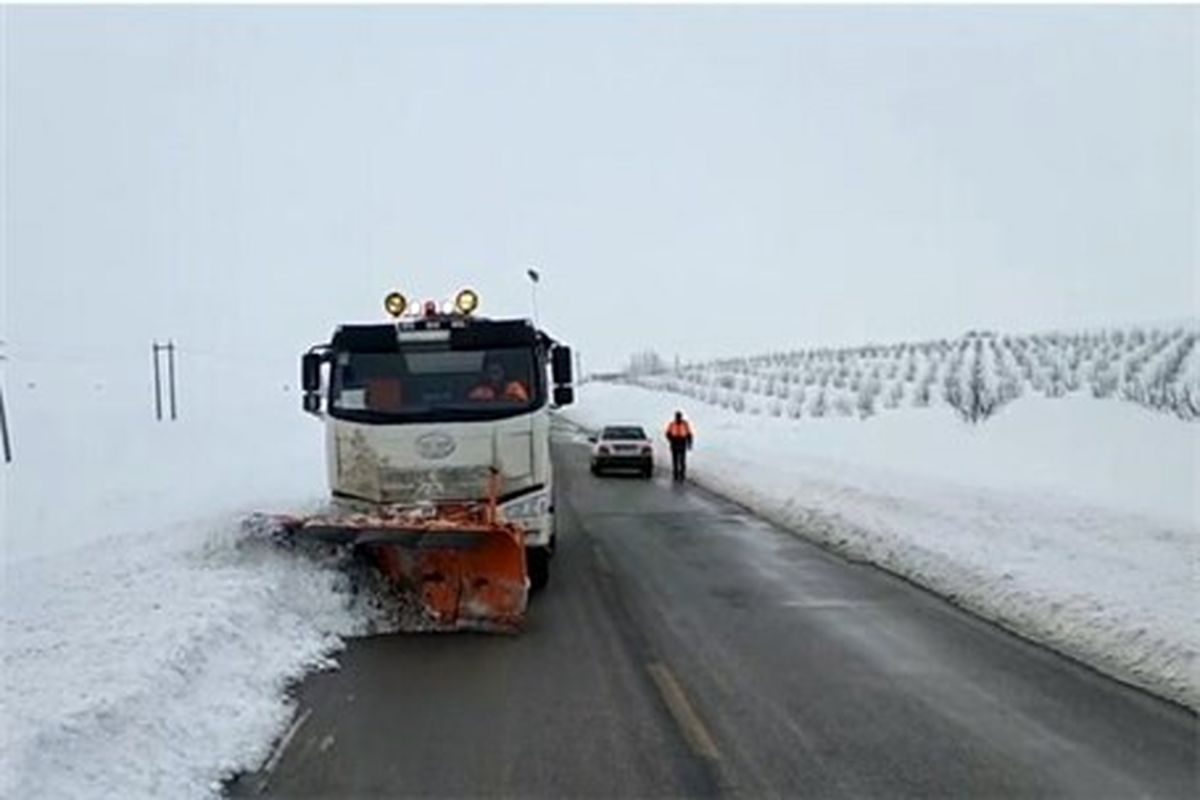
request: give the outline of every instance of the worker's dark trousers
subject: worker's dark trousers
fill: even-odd
[[[671,448],[673,472],[673,479],[679,481],[685,480],[686,474],[686,445],[677,446],[672,444]]]

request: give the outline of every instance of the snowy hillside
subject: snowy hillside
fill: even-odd
[[[1055,397],[1084,392],[1092,397],[1125,400],[1189,420],[1200,417],[1200,330],[1199,322],[1187,326],[1021,336],[1004,336],[987,332],[971,332],[958,339],[834,349],[812,349],[689,365],[670,375],[642,374],[633,379],[641,385],[673,392],[736,412],[797,418],[833,415],[866,417],[907,406],[943,406],[974,422],[986,419],[1017,398],[1032,395]]]

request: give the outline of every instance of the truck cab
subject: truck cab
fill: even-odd
[[[467,289],[450,306],[426,302],[414,312],[393,293],[384,304],[396,319],[385,323],[340,325],[327,343],[314,346],[301,359],[305,410],[324,420],[328,480],[334,505],[340,512],[374,514],[389,508],[407,508],[450,502],[486,501],[495,480],[499,516],[523,528],[530,585],[536,590],[546,583],[555,542],[553,478],[549,447],[549,409],[573,402],[570,350],[524,319],[486,319],[472,315],[478,298]]]

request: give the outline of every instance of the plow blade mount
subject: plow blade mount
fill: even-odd
[[[423,618],[414,624],[417,630],[478,630],[512,632],[520,629],[525,616],[529,585],[525,559],[524,532],[517,526],[497,521],[493,512],[486,507],[466,506],[442,507],[431,513],[409,514],[397,511],[380,514],[362,514],[294,520],[287,526],[291,534],[301,540],[314,540],[348,545],[374,565],[402,599],[414,598]]]

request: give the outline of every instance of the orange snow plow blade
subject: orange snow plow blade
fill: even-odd
[[[462,503],[420,508],[385,508],[378,513],[325,516],[283,520],[283,526],[295,539],[347,544],[374,564],[401,598],[415,598],[422,615],[409,626],[416,630],[482,630],[512,632],[520,629],[526,613],[528,586],[523,530],[516,525],[497,521],[493,503]]]

